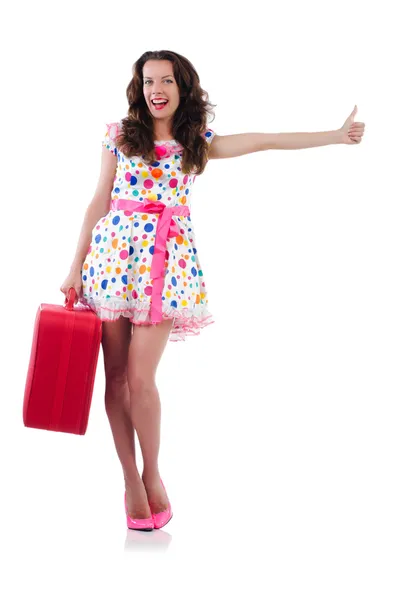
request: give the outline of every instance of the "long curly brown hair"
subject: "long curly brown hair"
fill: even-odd
[[[178,53],[166,50],[145,52],[133,65],[133,77],[127,87],[126,93],[129,106],[127,117],[121,120],[122,127],[115,141],[117,147],[127,157],[142,156],[150,163],[157,161],[154,143],[153,119],[148,109],[143,92],[143,67],[147,60],[170,60],[173,64],[173,73],[179,89],[180,103],[173,117],[172,135],[174,139],[184,147],[181,156],[181,168],[183,173],[187,174],[193,172],[197,175],[203,173],[205,166],[208,161],[208,142],[204,139],[203,135],[207,128],[207,114],[213,115],[212,107],[217,106],[209,102],[207,93],[200,85],[198,73],[189,60]]]

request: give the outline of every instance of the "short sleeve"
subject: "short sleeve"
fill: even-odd
[[[209,146],[216,134],[215,133],[212,129],[207,129],[203,135],[203,136],[206,140],[208,144]]]
[[[119,123],[115,122],[106,125],[107,130],[102,140],[102,145],[105,147],[116,156],[117,156],[116,138],[120,131],[120,127]]]

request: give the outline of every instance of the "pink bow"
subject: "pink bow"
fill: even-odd
[[[172,219],[173,215],[189,216],[190,212],[189,207],[181,205],[173,206],[168,206],[159,201],[151,201],[146,198],[143,202],[130,200],[121,199],[113,200],[111,206],[112,210],[123,210],[135,212],[141,212],[149,214],[159,214],[156,233],[153,257],[151,268],[151,277],[153,281],[152,290],[151,315],[151,323],[156,324],[162,322],[162,295],[164,284],[165,272],[165,260],[167,240],[178,235],[179,231],[178,224]]]

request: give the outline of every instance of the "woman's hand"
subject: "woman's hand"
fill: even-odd
[[[82,286],[81,273],[80,269],[74,268],[70,270],[70,271],[60,288],[60,291],[64,293],[66,298],[70,288],[73,287],[76,292],[76,297],[74,303],[76,305],[81,296],[81,290]]]
[[[352,112],[349,116],[340,130],[342,137],[341,142],[345,144],[357,144],[361,142],[364,133],[365,127],[365,123],[361,122],[354,122],[354,118],[357,112],[357,106],[356,104]]]

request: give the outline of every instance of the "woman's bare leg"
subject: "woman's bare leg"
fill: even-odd
[[[161,484],[158,466],[158,459],[160,443],[161,405],[155,379],[156,371],[160,360],[167,343],[172,326],[172,319],[163,321],[156,325],[135,325],[133,334],[131,338],[128,362],[128,379],[131,398],[131,418],[139,439],[144,466],[142,475],[142,479],[145,486],[150,507],[156,513],[165,510],[168,505],[168,498]]]
[[[106,412],[109,420],[117,453],[123,470],[127,494],[127,505],[129,514],[133,518],[146,518],[151,516],[145,489],[137,468],[135,450],[135,433],[131,422],[130,405],[130,393],[128,383],[128,355],[131,336],[132,324],[124,317],[120,317],[117,321],[111,322],[103,321],[102,326],[102,342],[106,380],[105,403]]]

